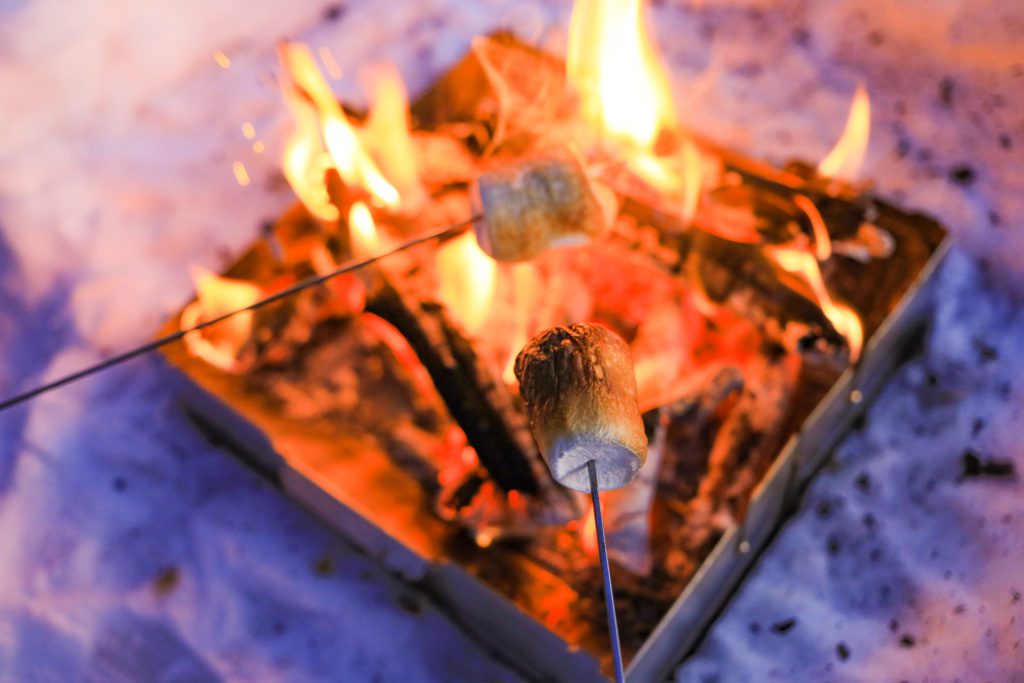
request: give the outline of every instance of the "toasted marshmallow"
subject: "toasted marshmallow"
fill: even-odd
[[[589,492],[590,484],[587,462],[595,460],[599,491],[620,488],[633,480],[646,459],[647,439],[638,405],[635,378],[629,348],[624,340],[603,326],[584,323],[550,329],[534,338],[517,356],[515,370],[535,440],[555,480],[570,489]]]
[[[579,161],[567,150],[534,157],[484,173],[477,180],[473,199],[482,218],[476,223],[476,235],[480,247],[496,261],[523,261],[531,259],[551,248],[586,243],[606,232],[608,224],[601,206]]]

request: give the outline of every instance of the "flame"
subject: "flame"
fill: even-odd
[[[303,44],[286,43],[279,46],[279,56],[284,72],[281,78],[282,91],[299,127],[299,134],[289,141],[286,151],[285,164],[286,175],[300,197],[306,203],[303,193],[316,195],[318,203],[326,194],[326,188],[321,191],[322,173],[318,183],[314,175],[313,182],[318,188],[311,192],[308,188],[299,189],[291,177],[298,176],[301,183],[310,183],[310,172],[323,169],[322,151],[325,145],[333,164],[346,184],[365,189],[376,203],[395,210],[400,205],[400,194],[385,178],[361,144],[356,133],[319,69],[309,48]],[[311,127],[308,113],[310,101],[314,109],[315,122]],[[294,154],[297,160],[291,160],[293,145],[300,147]],[[316,209],[324,210],[321,204]]]
[[[598,546],[595,514],[592,503],[587,512],[582,519],[582,523],[579,528],[579,536],[581,547],[585,554],[590,557],[598,557]]]
[[[281,88],[283,97],[292,115],[295,127],[285,143],[285,150],[282,167],[285,176],[296,195],[307,209],[317,218],[332,223],[340,218],[339,210],[331,203],[324,180],[325,171],[331,166],[331,160],[324,148],[320,135],[318,118],[315,110],[301,94],[282,79]]]
[[[372,106],[370,116],[361,131],[361,140],[383,173],[396,188],[402,199],[403,208],[411,212],[427,198],[421,186],[416,163],[417,155],[411,135],[411,124],[407,91],[400,73],[391,65],[377,67],[368,74]]]
[[[865,157],[868,145],[871,123],[870,100],[864,84],[859,84],[853,99],[845,128],[839,140],[833,149],[819,165],[818,171],[821,176],[847,181],[853,181],[861,167]]]
[[[815,256],[819,262],[827,261],[831,257],[832,251],[831,239],[824,220],[813,201],[805,195],[798,194],[793,197],[793,202],[807,215],[813,231],[814,237]]]
[[[698,207],[702,182],[702,160],[700,152],[692,140],[686,138],[683,143],[682,153],[683,169],[683,181],[681,217],[684,223],[689,223],[694,219]]]
[[[661,129],[675,124],[674,107],[665,70],[647,32],[642,10],[642,0],[577,0],[574,6],[570,26],[567,68],[568,81],[580,94],[583,115],[608,136],[626,140],[643,149],[651,149]]]
[[[221,277],[201,267],[194,267],[191,271],[197,294],[197,299],[186,307],[180,317],[180,329],[188,329],[203,321],[212,319],[231,311],[251,305],[260,298],[261,291],[257,286],[244,281]],[[182,339],[190,353],[225,371],[235,371],[239,370],[238,357],[251,338],[254,315],[253,311],[245,311],[203,330],[190,332]]]
[[[365,203],[358,201],[352,204],[348,218],[349,235],[353,257],[362,258],[375,255],[380,252],[381,248],[380,240],[374,219],[369,209]]]
[[[481,332],[490,312],[494,296],[497,273],[497,264],[481,250],[473,233],[469,232],[447,242],[438,250],[437,257],[440,298],[460,322],[468,336],[474,336]]]
[[[859,318],[855,312],[847,306],[834,302],[826,287],[817,259],[810,252],[784,247],[767,247],[766,252],[782,269],[799,276],[807,282],[824,314],[840,334],[846,339],[849,347],[851,362],[857,361],[863,345],[863,329]]]
[[[543,286],[536,264],[528,262],[508,264],[504,272],[510,280],[513,294],[513,330],[511,336],[512,342],[509,348],[509,354],[502,373],[502,379],[509,386],[515,385],[516,379],[514,370],[515,362],[519,352],[527,343],[532,333],[531,324],[539,298],[544,296]]]

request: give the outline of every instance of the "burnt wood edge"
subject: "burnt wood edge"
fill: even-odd
[[[377,281],[367,299],[366,310],[381,317],[395,327],[409,343],[430,375],[434,385],[453,418],[463,430],[470,444],[495,481],[503,490],[537,494],[541,489],[534,463],[539,459],[521,411],[517,409],[508,390],[487,363],[477,355],[471,343],[449,318],[442,304],[415,296],[405,285],[382,279]]]

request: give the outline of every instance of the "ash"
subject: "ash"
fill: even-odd
[[[884,10],[851,0],[830,3],[706,0],[660,4],[656,21],[687,124],[715,139],[767,160],[821,159],[838,135],[856,81],[867,81],[874,105],[873,137],[863,178],[873,178],[882,197],[930,212],[949,226],[961,245],[943,272],[935,327],[920,354],[896,374],[858,432],[848,438],[698,651],[675,675],[679,681],[1024,680],[1024,514],[1020,509],[1023,309],[1014,296],[1024,278],[1022,111],[1024,9],[1012,2],[909,2]],[[68,372],[144,339],[190,297],[189,264],[219,269],[292,201],[276,170],[285,116],[271,78],[274,42],[284,36],[330,47],[345,71],[376,59],[396,62],[414,93],[464,52],[471,36],[505,26],[561,52],[569,3],[447,0],[342,3],[300,2],[277,6],[221,0],[185,7],[179,3],[67,2],[0,3],[0,78],[5,90],[0,161],[0,391],[4,396]],[[512,670],[480,649],[423,594],[391,577],[262,484],[190,425],[172,401],[161,364],[152,358],[80,383],[0,416],[0,680],[154,680],[519,680]],[[352,102],[362,97],[353,73],[337,84],[337,93]],[[267,151],[257,155],[240,131],[249,120]],[[233,160],[243,161],[253,182],[240,188],[230,172]],[[225,70],[210,57],[218,49],[231,57]]]

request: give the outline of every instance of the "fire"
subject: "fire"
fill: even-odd
[[[377,67],[370,73],[369,78],[372,106],[370,116],[361,131],[360,139],[383,173],[396,188],[401,197],[402,205],[407,212],[413,212],[426,200],[426,194],[420,183],[416,162],[417,156],[412,140],[408,96],[404,83],[398,71],[391,65]]]
[[[503,380],[509,387],[516,383],[514,368],[519,351],[526,345],[533,330],[530,325],[537,301],[543,286],[536,265],[528,262],[512,264],[506,271],[511,281],[513,290],[513,320],[512,345],[502,375]]]
[[[475,336],[482,331],[489,315],[494,295],[497,273],[497,264],[479,248],[474,234],[470,232],[449,241],[438,250],[437,258],[439,282],[439,297],[457,318],[469,336]]]
[[[598,557],[598,551],[595,513],[592,503],[583,518],[582,523],[579,527],[579,536],[581,547],[585,554],[591,557]]]
[[[859,357],[863,344],[863,329],[859,318],[853,310],[846,306],[835,302],[827,290],[817,259],[810,252],[784,247],[768,247],[765,252],[784,270],[799,276],[809,285],[818,303],[826,317],[840,334],[847,340],[850,352],[850,359],[853,363]]]
[[[674,107],[666,73],[648,35],[643,16],[642,0],[576,0],[571,19],[567,63],[568,80],[581,96],[583,115],[607,135],[628,141],[643,149],[652,149],[660,130],[675,126]]]
[[[193,267],[192,275],[198,297],[181,313],[180,324],[182,329],[188,329],[203,321],[212,319],[231,311],[251,305],[260,298],[261,290],[253,284],[239,280],[221,277],[201,267]],[[252,311],[245,311],[203,330],[191,332],[185,335],[183,340],[190,353],[225,371],[234,372],[239,370],[239,356],[251,338],[254,315]]]
[[[871,123],[870,99],[864,86],[860,83],[854,96],[844,131],[834,148],[818,166],[819,175],[849,182],[854,180],[863,163],[868,145]]]
[[[339,210],[331,203],[324,180],[325,171],[331,166],[331,161],[323,146],[319,131],[319,122],[315,111],[301,94],[282,80],[282,95],[293,117],[295,128],[286,141],[282,166],[285,177],[304,206],[317,218],[332,223],[340,218]]]
[[[319,69],[309,48],[303,44],[287,43],[279,47],[279,56],[284,72],[281,78],[286,101],[296,120],[298,131],[287,144],[284,164],[286,175],[301,199],[306,203],[306,196],[313,196],[315,209],[310,207],[311,212],[323,211],[322,200],[326,195],[322,175],[324,161],[322,151],[326,147],[330,161],[337,169],[345,184],[365,190],[377,204],[396,210],[401,202],[399,192],[383,175],[361,144],[356,131],[348,119]],[[315,186],[312,190],[307,186],[311,183]]]
[[[806,196],[798,194],[793,197],[794,203],[807,215],[812,227],[814,238],[815,256],[820,263],[826,261],[831,257],[832,251],[831,239],[824,220],[813,201]]]
[[[581,115],[606,138],[625,143],[625,163],[634,173],[659,192],[678,201],[682,220],[687,224],[695,216],[702,183],[702,159],[699,151],[690,139],[680,132],[666,69],[647,30],[645,21],[643,0],[576,0],[571,21],[567,62],[567,79],[581,98]],[[667,154],[657,153],[655,148],[662,130],[680,133],[677,149]]]
[[[348,218],[349,234],[353,256],[357,258],[362,258],[375,255],[380,252],[381,248],[380,240],[374,219],[369,209],[365,203],[358,201],[352,204]]]

